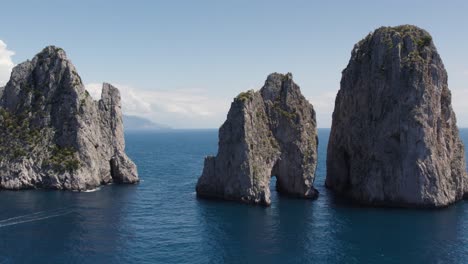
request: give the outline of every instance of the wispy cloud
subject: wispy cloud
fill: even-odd
[[[225,119],[230,104],[230,100],[225,98],[219,98],[209,95],[206,91],[198,89],[158,90],[146,90],[140,89],[126,85],[116,84],[112,84],[120,90],[122,100],[123,110],[125,114],[144,117],[156,122],[179,128],[197,128],[218,127]],[[86,88],[95,99],[100,98],[102,84],[94,83],[86,84]]]
[[[11,71],[14,66],[14,64],[12,60],[12,57],[15,53],[12,51],[7,49],[7,47],[6,43],[1,40],[0,41],[0,86],[4,86],[8,81],[10,77]]]
[[[308,96],[308,99],[312,104],[316,113],[317,123],[318,127],[327,128],[331,127],[332,113],[333,113],[337,91],[331,92],[326,92],[319,94],[315,96]]]
[[[220,98],[212,96],[202,89],[160,90],[146,90],[140,89],[126,85],[116,84],[112,84],[119,88],[122,98],[123,112],[128,115],[134,115],[147,118],[155,122],[164,124],[178,128],[218,128],[224,121],[233,98]],[[327,92],[314,96],[308,96],[308,100],[312,103],[316,112],[318,125],[320,127],[330,127],[336,92]],[[94,99],[99,99],[101,94],[102,84],[98,83],[90,83],[85,86]]]
[[[457,117],[457,125],[460,127],[468,127],[468,105],[466,101],[468,97],[468,89],[452,89],[452,105]]]
[[[137,115],[142,116],[151,113],[151,105],[149,101],[142,98],[138,91],[130,87],[121,85],[112,84],[119,88],[121,95],[123,107],[123,111],[127,114],[132,115]],[[102,88],[102,83],[91,83],[86,85],[86,88],[94,99],[98,100],[101,96]]]

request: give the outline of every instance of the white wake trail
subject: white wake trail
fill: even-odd
[[[0,228],[13,225],[30,222],[37,221],[49,218],[56,217],[68,214],[74,212],[71,210],[66,209],[68,208],[60,208],[60,209],[41,211],[34,213],[14,217],[1,220],[0,221]]]
[[[0,220],[0,223],[7,222],[16,219],[28,217],[36,215],[41,214],[48,212],[54,212],[62,210],[64,210],[67,208],[58,208],[60,209],[50,210],[46,210],[33,213],[9,218]]]

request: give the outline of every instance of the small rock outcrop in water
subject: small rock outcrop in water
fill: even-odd
[[[317,133],[314,109],[301,93],[299,87],[293,82],[291,73],[286,75],[275,73],[269,75],[262,89],[256,92],[250,91],[239,94],[232,104],[226,120],[219,131],[219,150],[216,157],[210,156],[205,159],[203,172],[197,183],[196,190],[199,196],[219,198],[266,205],[270,205],[270,190],[269,185],[272,175],[277,177],[277,190],[282,193],[303,198],[315,198],[318,194],[313,185],[317,161]]]
[[[124,151],[125,147],[122,120],[120,96],[118,89],[109,84],[103,84],[102,99],[95,102],[85,89],[79,76],[63,50],[51,45],[43,50],[31,60],[20,64],[13,69],[10,80],[2,91],[0,106],[0,187],[7,189],[42,188],[81,190],[91,189],[103,184],[114,182],[121,183],[134,183],[138,181],[136,166],[126,155]]]
[[[337,95],[327,156],[327,171],[326,186],[337,192],[364,204],[388,206],[421,207],[438,207],[445,206],[462,198],[467,190],[468,181],[466,171],[464,147],[460,139],[455,116],[451,106],[451,95],[447,83],[447,72],[428,32],[414,26],[407,25],[396,27],[381,27],[354,46],[349,64],[343,72],[340,89]]]

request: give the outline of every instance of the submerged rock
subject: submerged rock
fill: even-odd
[[[428,32],[417,27],[406,25],[404,26],[379,28],[355,45],[347,68],[343,71],[340,90],[337,95],[327,156],[327,171],[326,186],[338,193],[364,204],[391,206],[420,207],[442,207],[461,199],[468,188],[464,149],[456,123],[456,118],[451,106],[451,95],[447,83],[447,72]]]
[[[293,82],[291,73],[286,75],[275,73],[269,75],[263,87],[259,92],[250,91],[239,94],[231,105],[226,121],[219,130],[219,150],[216,157],[210,156],[205,159],[203,172],[197,183],[196,190],[199,196],[219,198],[266,205],[270,205],[270,190],[269,185],[272,175],[277,177],[277,190],[281,193],[304,198],[316,198],[318,193],[313,187],[315,172],[317,164],[317,148],[318,142],[315,115],[314,109],[301,93],[299,87]]]
[[[13,69],[10,80],[3,90],[0,102],[0,188],[10,189],[43,188],[81,190],[91,189],[110,182],[134,183],[138,181],[136,166],[125,154],[120,96],[118,89],[109,84],[103,84],[102,100],[94,101],[85,89],[80,77],[62,49],[49,45],[31,60],[18,65]]]

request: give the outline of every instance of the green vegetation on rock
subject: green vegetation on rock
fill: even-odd
[[[275,101],[273,108],[281,115],[292,121],[296,119],[297,116],[296,113],[285,110],[280,106],[280,102],[279,101]]]
[[[26,111],[16,115],[13,114],[3,108],[0,108],[0,161],[10,161],[31,156],[35,151],[37,152],[36,148],[40,145],[41,140],[45,133],[43,128],[36,127],[31,124],[29,115]],[[71,147],[63,147],[55,146],[49,149],[50,154],[48,159],[43,162],[43,166],[50,166],[53,170],[61,172],[68,171],[73,171],[79,168],[80,163],[76,156],[76,150]]]
[[[417,44],[419,49],[423,48],[429,45],[430,45],[431,41],[432,41],[432,37],[428,35],[426,35],[417,40]]]
[[[236,98],[236,100],[240,100],[240,101],[244,102],[251,99],[253,96],[254,91],[252,90],[250,90],[246,92],[241,92]]]
[[[65,171],[72,172],[78,169],[80,165],[80,163],[76,156],[76,150],[72,147],[61,147],[56,145],[49,149],[50,153],[49,159],[44,162],[42,166],[49,166],[55,171],[64,173]]]
[[[27,112],[25,111],[18,115],[14,115],[3,108],[0,108],[0,160],[12,160],[27,156],[31,152],[32,152],[41,139],[41,129],[37,128],[30,124],[30,119]]]

